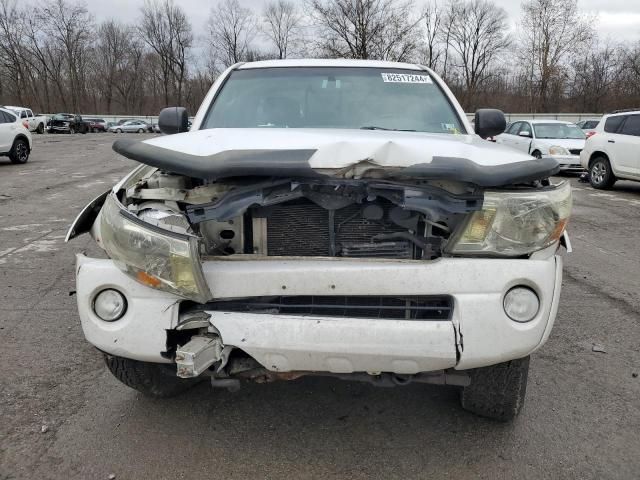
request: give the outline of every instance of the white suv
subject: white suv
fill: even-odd
[[[589,172],[590,183],[594,188],[601,189],[610,188],[618,179],[635,180],[640,181],[640,109],[630,111],[619,111],[605,116],[595,129],[595,133],[588,139],[580,157],[581,163]]]
[[[7,109],[0,108],[0,156],[8,156],[12,163],[21,164],[27,162],[31,151],[32,144],[32,140],[30,132],[22,123],[15,113]]]

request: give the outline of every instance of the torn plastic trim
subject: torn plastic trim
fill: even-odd
[[[483,198],[482,193],[456,195],[434,186],[406,186],[376,182],[332,179],[321,183],[305,183],[298,180],[287,179],[280,181],[273,181],[231,191],[220,199],[207,204],[186,206],[186,214],[192,224],[213,220],[221,222],[234,218],[245,213],[248,208],[255,206],[269,206],[304,197],[330,210],[362,201],[367,198],[380,196],[403,208],[425,214],[430,218],[437,218],[442,215],[473,212],[482,208]],[[333,186],[335,194],[331,195],[314,190],[314,186]]]
[[[331,176],[321,174],[309,164],[317,149],[271,149],[249,150],[227,150],[204,156],[189,154],[130,139],[121,139],[113,143],[113,150],[129,159],[179,174],[209,180],[233,177],[252,176],[313,178],[326,178]],[[497,187],[530,182],[550,177],[560,171],[558,160],[548,157],[490,166],[480,165],[467,158],[434,156],[431,162],[412,165],[408,167],[395,167],[387,173],[390,178],[399,176],[428,179],[447,179],[470,183],[483,187]],[[385,168],[381,167],[378,171],[385,172]],[[359,161],[372,160],[364,158]]]

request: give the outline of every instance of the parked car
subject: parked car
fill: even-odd
[[[588,170],[590,183],[594,188],[605,189],[612,187],[615,182],[620,179],[640,181],[640,109],[634,110],[619,111],[605,116],[595,129],[595,133],[588,139],[580,157],[582,166]]]
[[[558,253],[571,207],[571,188],[567,181],[543,187],[542,181],[560,171],[556,158],[541,159],[483,140],[504,130],[505,118],[499,110],[483,109],[475,113],[475,134],[455,96],[433,71],[423,66],[389,62],[348,60],[286,60],[238,64],[226,70],[210,89],[189,130],[186,109],[171,107],[160,112],[159,123],[164,135],[146,140],[118,139],[114,151],[141,164],[113,188],[90,203],[72,224],[66,240],[90,231],[109,259],[77,256],[77,301],[84,334],[105,356],[107,366],[121,382],[150,396],[172,396],[206,379],[215,387],[239,388],[241,380],[264,382],[322,375],[389,386],[418,382],[459,386],[463,408],[499,420],[513,419],[524,403],[530,354],[546,343],[558,309],[563,261]]]
[[[577,126],[585,132],[586,138],[588,138],[594,134],[597,126],[601,119],[591,119],[589,120],[583,120],[576,123]]]
[[[53,116],[49,121],[47,125],[47,130],[51,133],[67,133],[71,134],[80,133],[85,134],[90,131],[90,123],[84,120],[81,115],[66,113],[60,113]]]
[[[496,142],[516,149],[529,154],[536,158],[551,157],[559,161],[561,171],[568,172],[578,172],[583,170],[580,161],[580,153],[584,147],[586,136],[584,132],[574,124],[569,122],[550,120],[526,120],[513,122],[505,132],[496,137]]]
[[[32,139],[30,131],[24,125],[22,119],[19,118],[14,111],[6,108],[0,108],[0,156],[8,156],[11,162],[17,164],[22,164],[27,162],[32,148]]]
[[[115,133],[141,133],[152,132],[153,130],[152,126],[146,122],[141,120],[129,120],[117,125],[110,127],[108,131]]]
[[[35,132],[39,134],[43,134],[45,130],[45,126],[47,122],[46,116],[42,115],[34,115],[32,110],[24,107],[10,106],[6,106],[2,107],[9,110],[15,113],[19,117],[22,122],[26,122],[26,126],[30,132]]]
[[[96,118],[86,118],[85,121],[89,123],[89,131],[96,133],[101,132],[106,132],[107,130],[107,123],[104,119]]]

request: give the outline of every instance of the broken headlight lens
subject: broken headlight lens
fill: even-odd
[[[506,256],[519,256],[529,254],[549,246],[558,241],[564,231],[570,215],[572,203],[571,188],[567,181],[555,187],[536,191],[489,191],[485,192],[482,210],[474,212],[449,245],[448,252],[454,254],[482,254]]]
[[[174,232],[146,223],[124,210],[116,198],[111,193],[106,200],[101,213],[100,233],[104,249],[119,268],[139,282],[147,286],[172,293],[202,303],[210,299],[211,295],[203,275],[198,250],[198,241],[196,237]]]

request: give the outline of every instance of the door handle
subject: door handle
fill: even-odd
[[[615,140],[608,140],[608,143],[615,143]]]

